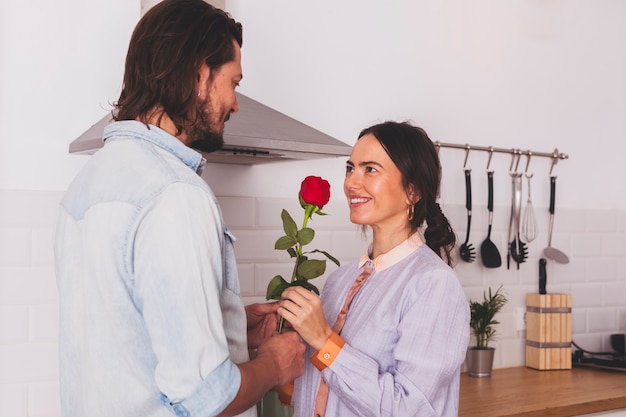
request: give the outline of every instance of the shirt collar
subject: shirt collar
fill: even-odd
[[[202,154],[188,147],[179,140],[165,131],[153,125],[147,125],[141,122],[132,120],[125,120],[111,123],[105,127],[103,137],[104,142],[110,139],[115,140],[120,136],[132,137],[134,139],[144,140],[153,144],[169,152],[178,158],[190,168],[201,175],[206,159],[202,157]]]
[[[369,256],[371,245],[366,253],[362,255],[359,261],[359,268],[362,268],[366,263],[371,262],[373,265],[375,270],[379,272],[396,264],[425,243],[423,241],[420,232],[416,232],[403,242],[388,252],[377,256],[375,259],[371,260]]]

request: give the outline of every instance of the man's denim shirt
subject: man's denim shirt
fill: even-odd
[[[104,131],[105,146],[93,155],[71,185],[62,201],[55,243],[56,270],[60,297],[60,354],[61,404],[64,417],[181,416],[215,416],[231,402],[240,388],[241,376],[235,364],[247,361],[246,316],[240,297],[232,237],[224,225],[216,197],[197,172],[205,163],[201,155],[161,129],[134,121],[111,123]],[[250,409],[245,416],[255,416],[256,412]]]

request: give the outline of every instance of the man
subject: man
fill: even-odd
[[[114,110],[114,121],[104,131],[105,146],[91,158],[64,195],[58,226],[55,247],[60,304],[60,358],[62,410],[66,417],[178,416],[257,415],[253,407],[271,387],[284,384],[302,374],[304,346],[294,331],[276,336],[276,305],[258,304],[244,308],[240,299],[232,237],[224,225],[215,196],[199,175],[204,159],[195,149],[208,152],[220,148],[224,126],[230,114],[239,111],[234,90],[241,80],[242,26],[225,13],[200,0],[165,0],[148,11],[135,28],[128,51],[122,92]],[[255,349],[255,357],[250,361],[248,349]]]

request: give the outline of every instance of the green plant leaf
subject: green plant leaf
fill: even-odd
[[[470,326],[476,339],[476,347],[484,349],[488,346],[489,341],[495,337],[496,331],[493,326],[500,323],[494,317],[504,306],[508,300],[505,295],[501,293],[502,287],[501,285],[494,294],[489,286],[489,292],[485,291],[481,302],[475,301],[469,301],[470,311]]]
[[[308,227],[302,229],[297,232],[297,239],[301,246],[304,246],[308,244],[314,239],[315,233],[313,229]]]
[[[299,201],[302,208],[306,210],[306,209],[309,204],[305,202],[299,192],[298,197]]]
[[[266,300],[274,299],[272,300],[279,300],[282,293],[288,286],[289,288],[289,283],[283,279],[283,277],[279,275],[275,275],[269,283],[267,289]]]
[[[295,249],[292,247],[291,247],[287,249],[287,251],[289,254],[291,258],[296,258],[297,256]]]
[[[281,218],[283,223],[283,227],[285,234],[295,240],[297,233],[297,226],[295,222],[288,212],[284,208],[281,213]]]
[[[276,241],[275,246],[274,248],[278,250],[287,250],[289,249],[297,243],[295,239],[289,236],[282,236]]]
[[[315,286],[307,281],[309,280],[298,280],[293,282],[290,286],[300,286],[305,288],[315,293],[316,293],[319,297],[320,293],[316,286]]]
[[[316,252],[324,254],[326,257],[338,266],[340,266],[340,262],[335,258],[327,252],[322,250],[321,250],[316,249],[312,251],[307,253],[312,253]]]
[[[315,207],[313,213],[313,214],[317,214],[323,216],[327,215],[326,214],[325,212],[324,214],[318,206],[313,206]]]
[[[299,256],[296,256],[296,261],[294,267],[294,274],[295,274],[294,278],[295,280],[300,279],[305,279],[307,278],[301,276],[298,272],[298,269],[300,265],[308,259],[308,257],[304,254],[303,254]]]
[[[320,276],[325,272],[326,264],[326,260],[307,259],[299,264],[297,268],[297,276],[306,279],[312,279]]]

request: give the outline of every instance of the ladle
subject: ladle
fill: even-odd
[[[553,230],[555,207],[555,196],[556,180],[556,176],[551,176],[550,179],[551,183],[550,202],[549,210],[550,212],[550,217],[549,234],[548,245],[543,252],[546,258],[553,260],[559,263],[565,264],[569,263],[569,259],[567,255],[561,251],[551,246],[551,242]]]

